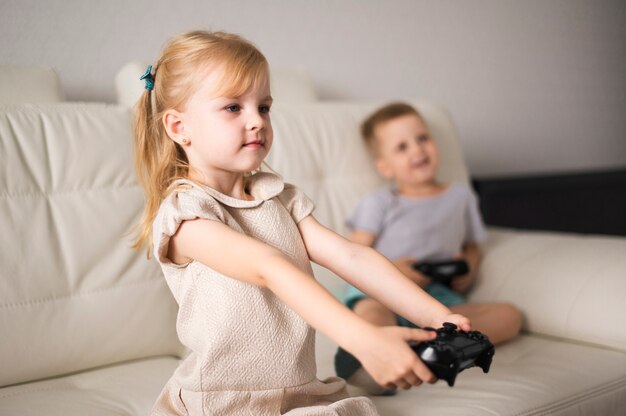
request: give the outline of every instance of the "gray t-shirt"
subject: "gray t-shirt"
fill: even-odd
[[[483,241],[487,235],[478,209],[477,200],[472,191],[464,184],[454,183],[441,193],[430,197],[407,197],[399,195],[392,187],[380,188],[367,194],[360,202],[347,224],[350,229],[371,232],[377,236],[373,247],[391,260],[409,256],[421,260],[442,260],[449,259],[460,253],[464,244]]]

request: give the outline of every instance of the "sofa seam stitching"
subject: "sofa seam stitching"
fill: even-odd
[[[66,190],[61,190],[48,192],[44,191],[40,192],[14,192],[10,193],[8,192],[0,193],[0,199],[8,199],[14,197],[51,197],[56,195],[60,195],[73,194],[87,192],[101,192],[120,189],[138,188],[141,187],[137,184],[128,184],[124,185],[108,186],[93,188],[78,188]]]
[[[52,296],[36,299],[27,300],[19,302],[0,304],[0,309],[6,308],[6,309],[30,306],[50,302],[69,299],[76,297],[87,296],[100,293],[124,288],[132,286],[142,285],[155,282],[156,280],[161,281],[161,275],[149,279],[121,284],[117,284],[113,286],[109,287],[71,293],[56,296]]]

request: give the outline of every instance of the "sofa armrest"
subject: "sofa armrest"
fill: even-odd
[[[520,231],[490,228],[488,241],[483,246],[484,255],[477,285],[471,294],[470,300],[480,302],[511,302],[520,308],[525,318],[524,329],[532,333],[589,343],[626,351],[626,328],[622,320],[626,315],[626,238],[557,233]]]

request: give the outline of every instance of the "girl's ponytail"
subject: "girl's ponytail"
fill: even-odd
[[[135,107],[134,120],[135,169],[139,183],[145,191],[146,199],[143,214],[140,223],[136,226],[137,238],[133,246],[135,248],[139,248],[145,244],[148,244],[148,250],[151,250],[150,243],[151,225],[155,213],[154,206],[154,197],[156,196],[152,189],[154,182],[150,180],[150,174],[156,165],[156,153],[154,147],[154,135],[152,105],[152,91],[146,89],[141,96]]]
[[[137,237],[133,247],[138,249],[145,244],[148,249],[148,257],[150,257],[152,224],[162,201],[166,196],[171,184],[175,179],[185,177],[188,170],[188,164],[186,156],[182,148],[167,136],[164,128],[161,124],[160,113],[155,108],[156,92],[146,89],[140,98],[136,106],[134,120],[135,158],[135,167],[138,180],[145,192],[145,201],[144,210],[140,222],[136,227]]]

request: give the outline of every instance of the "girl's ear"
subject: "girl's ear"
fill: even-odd
[[[380,174],[384,177],[388,179],[392,179],[393,175],[392,171],[387,164],[381,157],[377,157],[375,160],[375,167]]]
[[[183,119],[183,115],[176,110],[170,109],[165,112],[162,119],[163,124],[166,131],[169,137],[174,141],[182,145],[185,138],[184,124]]]

